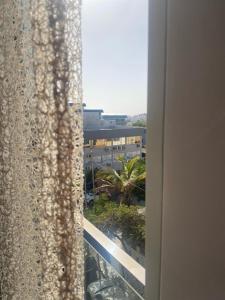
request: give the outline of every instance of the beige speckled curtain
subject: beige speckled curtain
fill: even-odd
[[[0,300],[73,299],[83,300],[83,259],[82,236],[82,188],[83,184],[82,165],[82,129],[81,88],[81,29],[80,0],[0,0],[0,296]],[[73,107],[69,106],[67,102],[74,102]]]

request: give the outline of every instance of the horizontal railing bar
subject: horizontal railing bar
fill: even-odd
[[[137,262],[123,250],[113,242],[104,234],[97,228],[92,224],[85,218],[84,219],[84,236],[90,244],[94,244],[98,249],[99,252],[103,252],[105,253],[100,253],[107,261],[112,262],[112,259],[114,259],[118,262],[137,280],[144,286],[145,286],[145,269]]]

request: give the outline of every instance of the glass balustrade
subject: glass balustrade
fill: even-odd
[[[108,238],[98,231],[96,228],[92,232],[93,225],[86,221],[85,220],[84,241],[85,265],[85,300],[144,300],[144,284],[140,272],[143,272],[143,267],[141,266],[121,250],[117,250],[118,246],[111,241],[110,242],[110,251],[109,248]],[[134,276],[136,271],[139,276]],[[133,273],[131,269],[137,269]],[[89,228],[92,229],[88,232]]]

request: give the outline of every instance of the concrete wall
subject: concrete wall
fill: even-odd
[[[95,129],[101,128],[104,122],[105,121],[101,120],[101,112],[96,110],[97,111],[85,111],[85,109],[83,114],[84,124],[84,129],[90,128]]]
[[[150,18],[149,39],[150,50],[149,71],[149,128],[151,132],[149,136],[149,147],[150,151],[148,163],[149,178],[147,214],[149,218],[147,222],[147,278],[146,299],[155,300],[225,300],[225,32],[225,1],[215,0],[169,0],[150,0]]]

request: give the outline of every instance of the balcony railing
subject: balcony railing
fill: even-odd
[[[106,299],[115,300],[144,300],[145,273],[145,269],[107,237],[86,219],[84,219],[84,234],[85,256],[85,280],[86,300]]]

